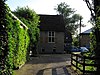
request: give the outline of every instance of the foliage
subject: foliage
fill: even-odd
[[[29,32],[31,39],[30,38],[31,42],[30,47],[31,45],[30,49],[33,50],[33,46],[34,48],[37,44],[39,37],[39,27],[38,29],[39,23],[39,16],[33,11],[35,10],[32,10],[28,7],[21,7],[23,8],[18,7],[14,12],[14,14],[18,15],[16,16],[20,18],[20,20],[21,20],[27,25],[29,29]]]
[[[92,23],[94,26],[94,30],[90,35],[91,41],[90,46],[91,44],[91,51],[94,51],[96,55],[97,54],[100,52],[97,51],[99,47],[100,46],[96,46],[100,44],[98,44],[99,42],[100,35],[99,37],[100,31],[100,4],[99,0],[83,0],[86,2],[87,6],[91,12],[91,19]]]
[[[83,53],[83,56],[90,57],[94,57],[95,55],[95,50],[94,52],[96,45],[96,38],[94,34],[94,28],[93,30],[90,34],[89,37],[90,35],[90,47],[89,52]],[[96,71],[96,68],[93,66],[86,66],[86,70],[92,71]],[[86,62],[84,63],[90,64],[94,64],[95,62],[95,60],[88,60],[90,59],[86,60]],[[80,65],[79,67],[81,67]]]
[[[8,43],[9,41],[8,45],[9,51],[9,56],[8,54],[9,58],[8,56],[9,63],[8,61],[9,64],[11,61],[11,66],[14,68],[16,68],[20,66],[26,62],[27,54],[29,42],[29,35],[27,31],[27,29],[22,28],[19,21],[17,20],[12,20],[14,19],[10,16],[12,15],[9,15],[7,21],[8,19],[8,28],[7,26],[8,30],[7,33],[8,31]]]
[[[1,11],[2,9],[2,14],[0,11],[0,17],[1,15],[0,20],[0,25],[1,23],[0,28],[0,75],[11,75],[13,74],[13,70],[14,66],[16,68],[20,66],[21,65],[26,62],[27,58],[28,46],[29,46],[30,38],[28,32],[29,31],[25,28],[23,28],[18,20],[14,19],[10,13],[9,15],[10,10],[8,6],[5,4],[4,5],[4,6],[6,10],[4,11],[3,12],[4,8],[2,7]]]
[[[78,37],[73,37],[73,43],[72,41],[73,46],[74,46],[78,47],[79,45]]]
[[[29,53],[28,48],[30,43],[30,39],[32,43],[36,43],[38,40],[37,41],[39,34],[39,29],[37,28],[38,24],[38,21],[39,17],[35,14],[37,13],[30,12],[30,15],[26,17],[28,17],[27,20],[25,18],[21,18],[30,29],[29,30],[23,27],[19,21],[15,19],[14,18],[9,12],[11,12],[8,6],[4,3],[6,1],[2,0],[0,3],[0,9],[1,7],[0,14],[0,75],[12,75],[13,73],[13,68],[16,68],[20,66],[26,62],[29,54],[27,53]],[[30,33],[31,35],[29,38]]]
[[[90,43],[90,51],[91,55],[94,55],[94,51],[96,46],[96,38],[93,31],[92,33],[91,31],[90,36],[90,40],[91,38]]]
[[[1,0],[0,3],[0,75],[11,75],[12,73],[11,68],[10,70],[10,66],[8,66],[7,62],[6,58],[7,60],[8,50],[8,42],[7,38],[8,40],[7,33],[7,24],[6,20],[7,8],[5,4],[5,0]]]
[[[79,26],[80,17],[82,19],[83,19],[81,15],[77,14],[75,14],[75,10],[69,7],[71,6],[67,5],[64,1],[63,3],[58,4],[56,8],[54,9],[59,13],[57,14],[63,15],[65,22],[66,26],[65,26],[67,30],[71,32],[73,34],[75,34],[76,31]],[[82,26],[84,26],[83,24]]]
[[[92,66],[85,66],[85,70],[90,71],[96,71],[96,67]],[[94,61],[92,60],[87,59],[89,60],[85,60],[85,64],[94,64]],[[83,65],[82,64],[78,64],[78,66],[82,71],[83,69]],[[81,62],[83,62],[82,60]]]

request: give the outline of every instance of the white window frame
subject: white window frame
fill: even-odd
[[[53,31],[48,31],[48,39],[48,43],[55,43],[55,32]],[[49,38],[51,38],[51,41],[49,41]],[[50,37],[49,33],[51,33],[51,35]],[[52,35],[54,32],[54,36],[52,36]],[[54,37],[54,41],[52,40]]]

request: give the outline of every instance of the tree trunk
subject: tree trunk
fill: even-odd
[[[98,17],[100,17],[100,8],[99,10],[100,6],[100,0],[94,0],[94,7],[95,17],[96,27],[95,31],[96,41],[96,47],[95,51],[96,57],[100,57],[100,28],[98,28],[99,24],[98,23]],[[96,75],[100,74],[100,60],[98,60],[100,59],[96,60],[97,64],[99,64],[97,68],[97,74]],[[98,9],[98,7],[99,7],[99,8]]]

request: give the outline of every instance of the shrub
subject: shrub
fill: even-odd
[[[28,7],[21,7],[23,8],[18,7],[14,12],[14,14],[15,14],[26,24],[29,29],[30,39],[31,41],[30,46],[30,50],[33,52],[35,52],[37,50],[33,48],[36,48],[38,41],[39,37],[39,33],[40,31],[38,27],[39,25],[39,16],[34,12],[36,11],[32,10]],[[35,54],[36,53],[34,53],[34,54]]]
[[[9,56],[8,60],[10,60],[7,62],[13,62],[10,64],[16,68],[20,66],[26,62],[27,54],[29,44],[30,38],[28,33],[28,29],[22,27],[20,22],[17,20],[13,19],[12,15],[8,15],[7,19],[8,23],[7,31],[8,29],[7,33],[8,31],[8,43],[9,55],[7,56]]]

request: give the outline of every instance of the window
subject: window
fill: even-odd
[[[55,43],[55,32],[53,31],[49,31],[48,34],[48,42],[51,43]]]

